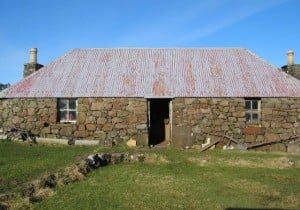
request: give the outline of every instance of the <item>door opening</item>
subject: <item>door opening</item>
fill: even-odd
[[[165,141],[170,141],[170,121],[171,123],[170,116],[170,103],[171,99],[149,99],[148,102],[148,117],[149,139],[149,146],[159,144]]]

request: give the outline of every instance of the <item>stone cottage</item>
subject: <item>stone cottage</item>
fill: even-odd
[[[34,133],[46,138],[67,138],[71,136],[76,138],[103,141],[125,142],[129,139],[135,139],[139,145],[153,145],[168,141],[175,145],[185,146],[195,143],[201,143],[211,134],[221,134],[226,133],[243,142],[258,142],[274,140],[288,137],[300,133],[300,81],[283,70],[276,67],[246,49],[240,48],[196,48],[104,49],[74,49],[45,66],[37,63],[35,47],[30,54],[30,62],[24,65],[24,79],[0,93],[0,127],[6,129],[15,127],[30,130]]]

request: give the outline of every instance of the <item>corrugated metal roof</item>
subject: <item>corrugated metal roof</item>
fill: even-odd
[[[163,97],[300,97],[300,81],[285,73],[249,51],[242,48],[159,48],[141,49],[129,48],[127,49],[75,49],[57,59],[26,78],[0,93],[0,98],[35,97],[146,97],[150,98]]]

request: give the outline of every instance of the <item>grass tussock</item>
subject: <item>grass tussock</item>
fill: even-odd
[[[52,189],[48,188],[41,188],[31,196],[29,197],[29,201],[32,203],[39,202],[46,199],[47,198],[54,195],[54,191]]]

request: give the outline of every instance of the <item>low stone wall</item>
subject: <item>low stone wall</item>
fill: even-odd
[[[57,121],[57,99],[45,98],[33,99],[4,99],[0,100],[0,125],[5,129],[15,127],[23,129],[30,130],[35,134],[48,138],[67,138],[71,136],[75,138],[92,139],[103,141],[113,140],[118,141],[125,141],[131,138],[135,139],[142,144],[147,144],[147,103],[145,99],[125,98],[79,98],[77,102],[78,106],[77,123],[61,123]]]
[[[300,134],[300,99],[284,98],[261,98],[261,121],[257,124],[248,124],[245,119],[244,98],[177,98],[173,100],[173,131],[181,127],[191,127],[191,134],[186,134],[188,139],[190,135],[196,143],[203,143],[209,135],[214,133],[221,134],[225,133],[240,141],[249,143],[276,140],[282,138],[286,138],[292,135]]]

